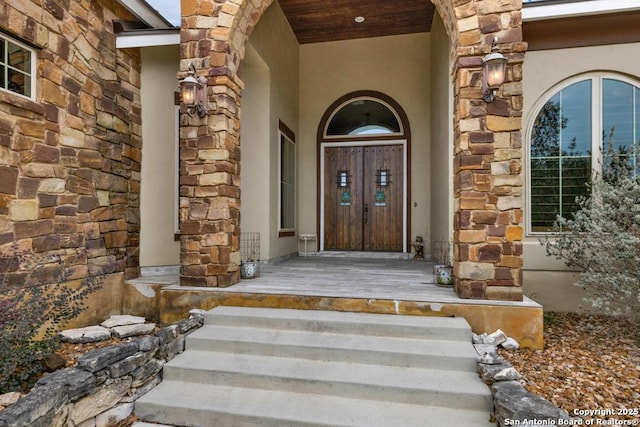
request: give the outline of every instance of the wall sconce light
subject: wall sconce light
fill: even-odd
[[[482,59],[482,96],[484,101],[488,103],[492,102],[495,98],[498,88],[504,83],[506,72],[506,66],[508,61],[501,53],[497,52],[498,48],[497,46],[498,38],[495,36],[492,46],[492,53],[485,55]]]
[[[207,100],[206,87],[207,79],[201,76],[196,77],[196,71],[194,65],[190,62],[188,69],[188,74],[186,78],[180,82],[181,95],[182,103],[186,106],[188,115],[193,115],[197,112],[198,116],[202,118],[206,116],[208,112],[207,105]]]

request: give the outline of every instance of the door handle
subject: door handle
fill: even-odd
[[[369,211],[368,204],[366,204],[364,205],[363,218],[363,222],[365,225],[368,221],[368,213]]]

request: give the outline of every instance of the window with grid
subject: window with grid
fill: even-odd
[[[35,71],[35,51],[27,46],[12,38],[3,33],[0,33],[0,89],[9,91],[20,94],[29,98],[33,98],[33,79]]]
[[[588,185],[594,173],[599,174],[603,162],[602,155],[607,152],[610,143],[617,152],[628,152],[630,162],[637,158],[632,151],[640,141],[640,89],[637,83],[621,77],[605,75],[598,75],[571,81],[546,100],[538,112],[530,133],[529,158],[529,230],[534,233],[551,231],[558,215],[569,219],[577,209],[576,197],[589,195]]]

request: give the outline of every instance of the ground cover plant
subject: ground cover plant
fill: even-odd
[[[27,391],[44,369],[43,362],[45,358],[52,354],[59,344],[57,333],[66,322],[78,316],[83,310],[86,297],[101,287],[104,279],[104,274],[94,274],[80,280],[72,280],[73,270],[70,266],[74,260],[86,258],[86,250],[82,248],[51,255],[43,255],[20,249],[15,245],[4,255],[0,255],[0,394],[12,391]]]

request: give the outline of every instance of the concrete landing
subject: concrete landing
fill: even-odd
[[[464,317],[476,333],[490,333],[500,329],[520,342],[523,347],[543,348],[543,307],[526,297],[523,301],[499,301],[462,299],[456,296],[453,289],[439,287],[433,283],[432,263],[422,260],[372,258],[314,257],[299,257],[275,264],[262,265],[259,278],[243,281],[227,288],[201,288],[180,286],[177,273],[148,275],[126,282],[123,310],[163,323],[170,323],[186,317],[191,308],[211,309],[217,306],[242,306],[410,315],[417,316]]]
[[[489,421],[492,404],[491,392],[476,374],[477,355],[471,343],[471,328],[462,318],[441,318],[299,310],[233,307],[219,307],[208,312],[205,318],[205,326],[187,337],[186,351],[165,365],[162,383],[138,400],[135,409],[141,427],[153,423],[175,426],[365,426],[369,427],[398,425],[423,427],[449,425],[471,427],[492,425]]]

